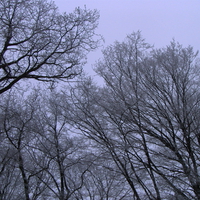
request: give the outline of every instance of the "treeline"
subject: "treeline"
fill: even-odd
[[[145,42],[140,32],[134,32],[126,37],[123,42],[116,42],[103,50],[103,58],[96,63],[95,72],[104,79],[104,84],[98,84],[91,78],[81,73],[87,53],[98,47],[101,38],[97,36],[95,32],[99,15],[97,11],[77,8],[72,14],[60,14],[54,4],[47,1],[3,0],[0,5],[3,14],[0,14],[0,89],[1,96],[0,112],[0,200],[75,200],[180,200],[200,200],[200,66],[198,55],[191,46],[185,47],[173,40],[166,48],[157,49]],[[23,84],[32,79],[46,83],[48,87],[44,85],[26,88]],[[68,81],[73,78],[72,84]]]
[[[67,103],[63,94],[36,90],[29,95],[25,96],[17,91],[13,91],[3,96],[0,107],[1,111],[1,137],[0,156],[1,160],[0,177],[1,182],[0,189],[0,200],[6,200],[10,199],[15,200],[24,199],[28,200],[45,199],[57,199],[61,200],[70,199],[119,199],[125,196],[130,196],[130,189],[118,169],[113,165],[113,161],[109,157],[108,153],[89,140],[81,134],[76,133],[69,118],[68,111],[69,103]]]
[[[1,184],[1,199],[57,199],[61,200],[72,199],[167,199],[200,199],[199,176],[199,149],[200,140],[199,129],[200,123],[199,60],[191,47],[184,48],[174,41],[165,48],[156,50],[146,43],[139,32],[128,35],[125,41],[121,43],[117,42],[103,51],[104,58],[97,63],[95,71],[106,81],[102,87],[97,84],[89,77],[83,76],[76,79],[76,83],[66,85],[56,89],[47,90],[43,89],[21,90],[14,88],[3,94],[0,105],[1,113],[1,168],[0,172]]]

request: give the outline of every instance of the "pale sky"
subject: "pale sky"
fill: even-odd
[[[200,50],[200,0],[54,0],[56,5],[58,6],[61,12],[72,12],[75,7],[84,7],[84,5],[89,9],[96,9],[100,11],[99,27],[97,33],[101,34],[104,37],[105,41],[104,45],[105,47],[117,40],[119,41],[123,41],[127,34],[130,34],[134,31],[140,30],[147,42],[159,48],[168,45],[173,38],[185,46],[189,45],[193,46],[195,50]],[[89,54],[88,58],[88,62],[85,67],[90,71],[92,63],[93,65],[97,59],[101,57],[101,49]]]

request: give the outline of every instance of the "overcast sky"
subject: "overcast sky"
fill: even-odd
[[[54,0],[56,5],[58,6],[61,12],[66,11],[67,13],[73,11],[75,7],[84,7],[84,4],[89,9],[96,9],[100,11],[99,29],[96,32],[104,36],[105,42],[104,46],[107,46],[117,40],[119,41],[123,41],[127,34],[140,30],[147,43],[155,45],[155,47],[163,47],[169,44],[173,38],[185,46],[189,45],[193,46],[195,50],[200,50],[200,0]],[[88,64],[86,65],[87,69],[90,69],[92,64],[101,56],[100,50],[90,54],[88,58]]]

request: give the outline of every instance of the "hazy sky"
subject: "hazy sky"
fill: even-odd
[[[60,11],[72,12],[77,6],[83,8],[85,4],[88,9],[96,9],[100,11],[99,29],[96,32],[102,34],[105,40],[104,46],[111,44],[116,40],[123,41],[127,34],[140,30],[147,43],[153,44],[157,47],[162,47],[169,44],[169,43],[173,38],[185,46],[189,45],[193,46],[195,50],[200,50],[200,0],[54,0],[56,5],[59,7]],[[86,67],[89,69],[91,65],[101,56],[100,50],[90,54],[88,58],[88,63]]]

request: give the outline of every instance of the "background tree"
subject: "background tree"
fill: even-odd
[[[84,199],[120,199],[129,195],[129,188],[117,171],[109,168],[113,161],[108,159],[105,161],[106,156],[104,151],[100,152],[95,146],[91,146],[88,139],[79,134],[75,133],[69,123],[69,119],[64,115],[65,111],[63,105],[66,105],[62,94],[53,91],[50,93],[44,91],[36,90],[28,95],[23,92],[22,93],[16,92],[12,89],[9,93],[2,94],[3,100],[0,104],[2,125],[0,129],[1,131],[0,137],[1,141],[0,156],[1,161],[0,168],[0,196],[2,200],[15,199],[24,199],[28,200],[33,199],[57,199],[61,200]]]
[[[74,12],[69,14],[64,13],[60,14],[54,3],[46,0],[32,0],[28,1],[24,0],[2,0],[0,3],[0,83],[0,93],[5,92],[22,79],[28,78],[43,81],[66,80],[72,78],[81,72],[81,69],[86,60],[85,59],[88,52],[97,48],[100,38],[94,32],[97,27],[99,15],[96,10],[92,11],[91,10],[76,8]]]
[[[93,152],[95,152],[94,156],[94,161],[93,163],[85,175],[85,179],[82,190],[81,189],[82,194],[86,194],[85,195],[83,199],[88,199],[93,200],[97,199],[108,200],[114,200],[131,199],[132,197],[131,189],[120,172],[115,166],[112,159],[110,159],[109,153],[104,150],[106,149],[102,149],[102,152],[100,152],[100,148],[95,147],[94,149],[93,147]],[[94,145],[97,146],[97,144]]]
[[[77,191],[81,189],[84,181],[84,175],[90,166],[90,162],[87,162],[87,154],[84,150],[86,146],[85,145],[83,140],[75,135],[71,129],[68,123],[68,119],[63,115],[63,111],[61,105],[61,98],[59,93],[53,92],[49,95],[43,96],[43,105],[47,105],[40,110],[40,121],[42,120],[41,127],[42,128],[38,129],[42,137],[37,141],[37,146],[40,151],[44,156],[48,164],[45,170],[46,176],[48,177],[47,181],[42,179],[41,181],[48,187],[49,191],[49,196],[56,198],[54,199],[64,200],[75,199]],[[43,168],[41,165],[41,169]]]
[[[11,199],[19,199],[19,198],[28,200],[34,198],[32,199],[37,199],[40,194],[45,190],[45,185],[34,175],[39,174],[42,176],[42,174],[33,160],[31,155],[35,152],[36,153],[35,149],[33,147],[35,143],[35,137],[37,137],[32,128],[34,123],[33,122],[38,109],[38,100],[37,95],[32,96],[31,98],[23,99],[23,92],[21,95],[18,91],[18,94],[15,93],[6,95],[1,95],[4,97],[1,103],[2,123],[3,125],[1,129],[1,146],[2,150],[1,159],[2,161],[1,166],[1,174],[2,192],[3,193],[2,199],[9,199],[9,195],[13,194],[12,195]],[[34,155],[39,159],[40,155]]]

